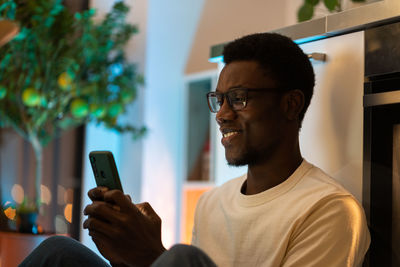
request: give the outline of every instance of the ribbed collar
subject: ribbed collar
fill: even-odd
[[[257,206],[268,202],[285,193],[295,186],[300,180],[313,166],[313,165],[309,163],[303,159],[303,160],[299,167],[294,171],[290,177],[280,184],[274,187],[260,193],[252,195],[245,195],[240,192],[241,188],[243,184],[247,179],[247,175],[244,175],[241,180],[237,185],[235,189],[235,202],[240,206],[248,207]]]

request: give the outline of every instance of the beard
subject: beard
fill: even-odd
[[[275,153],[279,146],[279,141],[268,144],[270,145],[262,147],[260,146],[256,146],[252,147],[248,146],[239,153],[237,155],[229,157],[229,155],[225,149],[225,156],[229,166],[238,167],[248,165],[248,166],[257,165],[265,162],[269,160]]]
[[[273,154],[273,152],[277,146],[277,144],[273,144],[275,145],[272,145],[267,148],[261,149],[263,148],[253,148],[249,147],[239,155],[235,157],[229,157],[226,153],[226,159],[228,163],[229,166],[233,166],[238,167],[248,165],[250,166],[259,164],[263,162],[266,162]]]
[[[253,151],[247,151],[241,155],[237,157],[233,158],[226,157],[227,162],[229,166],[233,166],[238,167],[248,165],[251,163],[253,164],[256,162],[258,162],[261,155],[256,151],[252,150]]]

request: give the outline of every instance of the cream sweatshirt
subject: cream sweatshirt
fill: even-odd
[[[320,169],[304,160],[298,169],[284,182],[266,191],[253,195],[244,195],[239,191],[246,179],[246,175],[229,181],[221,186],[203,194],[196,208],[192,244],[202,249],[213,259],[218,266],[282,266],[286,267],[319,266],[360,266],[370,243],[370,236],[363,209],[356,199],[339,184]]]

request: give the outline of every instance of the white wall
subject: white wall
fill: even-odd
[[[150,0],[148,8],[147,57],[146,67],[145,122],[149,129],[149,133],[144,145],[142,199],[150,203],[163,220],[163,243],[167,247],[178,241],[178,233],[177,228],[179,224],[178,215],[180,211],[180,192],[183,176],[183,160],[182,156],[184,152],[183,141],[183,116],[184,104],[183,93],[184,87],[183,78],[184,68],[196,29],[197,23],[202,10],[203,1],[169,0],[171,1]]]
[[[312,61],[316,77],[316,84],[313,97],[305,116],[300,134],[300,144],[303,157],[331,175],[355,196],[362,203],[362,174],[363,152],[363,96],[364,90],[363,86],[364,78],[364,32],[353,33],[321,40],[301,45],[302,49],[307,53],[319,52],[327,54],[327,62]]]
[[[265,32],[296,23],[296,10],[301,4],[301,0],[254,0],[250,1],[236,0],[206,0],[197,29],[190,55],[185,70],[186,74],[196,73],[217,68],[216,64],[210,63],[208,61],[211,46],[231,41],[244,35],[259,32]]]

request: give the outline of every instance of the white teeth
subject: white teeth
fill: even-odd
[[[238,132],[229,132],[225,134],[223,134],[223,136],[224,138],[229,137],[233,135],[238,134]]]

